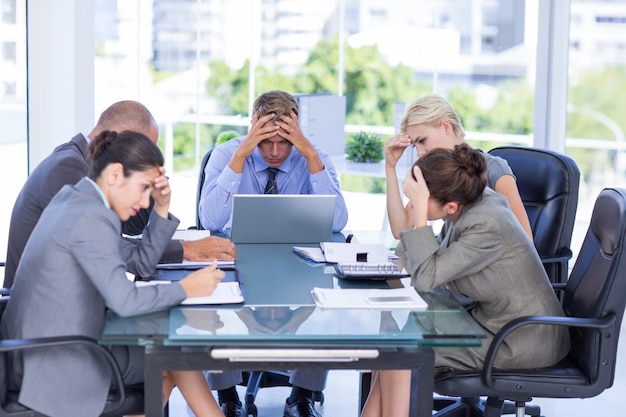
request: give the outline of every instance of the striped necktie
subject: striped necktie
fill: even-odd
[[[265,194],[277,194],[278,192],[276,180],[276,175],[280,169],[276,168],[268,168],[268,179],[265,190]]]

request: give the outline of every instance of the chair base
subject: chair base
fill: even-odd
[[[452,397],[434,397],[433,402],[434,417],[499,417],[503,415],[517,415],[518,412],[516,403],[509,401],[503,401],[496,398],[487,398],[487,400],[483,400],[479,397],[462,397],[458,398]],[[541,417],[540,407],[536,405],[525,405],[525,416],[536,417]]]
[[[256,371],[252,372],[244,372],[242,385],[246,385],[245,400],[244,399],[245,404],[246,414],[250,416],[257,417],[258,413],[258,409],[254,403],[258,390],[266,387],[287,386],[291,386],[289,380],[290,376],[289,372],[275,371]],[[313,394],[313,400],[323,405],[324,401],[324,394],[320,391],[315,391]]]

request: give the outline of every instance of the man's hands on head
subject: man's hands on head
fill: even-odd
[[[280,127],[272,123],[268,123],[273,119],[274,114],[270,114],[260,117],[256,114],[255,114],[252,121],[251,128],[247,135],[233,154],[229,163],[230,168],[237,173],[241,173],[243,170],[245,159],[252,154],[261,141],[274,137],[277,133]]]
[[[316,150],[312,144],[304,135],[300,128],[298,118],[294,111],[290,111],[290,116],[283,115],[276,123],[281,129],[277,131],[278,135],[292,143],[298,151],[307,161],[310,173],[314,174],[325,168]]]
[[[198,240],[182,241],[181,243],[183,247],[183,258],[195,262],[204,262],[216,260],[229,261],[235,260],[237,255],[235,245],[228,239],[216,236],[209,236]]]
[[[232,170],[237,173],[243,172],[243,168],[245,163],[245,159],[252,154],[262,141],[279,136],[292,144],[307,161],[310,173],[316,173],[322,170],[324,166],[317,152],[310,141],[305,137],[299,125],[297,116],[292,109],[289,116],[284,115],[274,122],[272,121],[276,115],[272,113],[261,117],[257,113],[253,117],[251,127],[249,133],[232,155],[229,165]]]

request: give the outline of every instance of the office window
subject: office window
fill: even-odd
[[[2,0],[0,4],[2,16],[0,22],[0,125],[2,129],[0,136],[0,177],[4,178],[2,204],[0,204],[0,261],[4,261],[6,250],[10,217],[14,201],[26,177],[27,172],[26,75],[26,49],[25,0]],[[0,274],[4,274],[1,267]]]
[[[14,64],[16,63],[17,53],[17,47],[16,42],[2,42],[2,58],[5,62]]]
[[[16,0],[1,0],[0,6],[1,10],[2,22],[8,24],[15,24],[17,21],[16,4]]]
[[[101,19],[95,19],[99,54],[96,58],[96,113],[117,99],[132,97],[145,102],[162,125],[160,145],[165,152],[169,170],[188,177],[185,198],[194,194],[197,164],[222,130],[234,130],[244,135],[248,128],[251,100],[263,91],[279,88],[295,93],[343,95],[346,101],[345,131],[340,141],[361,130],[376,132],[385,138],[393,134],[403,105],[428,92],[436,92],[447,97],[456,107],[462,118],[471,144],[487,150],[501,143],[529,143],[533,125],[533,103],[538,0],[492,0],[488,1],[436,0],[417,1],[293,0],[207,0],[185,1],[163,0],[96,0],[97,11],[113,19],[102,19],[109,27],[100,29]],[[342,175],[342,186],[346,192],[383,196],[385,186],[382,165],[377,165],[365,176]],[[193,220],[193,200],[191,196],[183,206]]]
[[[567,153],[574,158],[580,167],[582,180],[580,193],[579,218],[588,218],[596,197],[602,188],[609,186],[621,186],[625,185],[626,165],[626,142],[625,138],[626,114],[620,95],[614,92],[626,89],[626,58],[624,54],[623,40],[626,35],[626,6],[623,2],[571,0],[568,101],[567,106]]]

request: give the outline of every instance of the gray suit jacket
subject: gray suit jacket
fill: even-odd
[[[88,174],[89,165],[88,158],[88,143],[82,134],[77,134],[72,140],[59,146],[37,166],[28,178],[17,198],[12,212],[9,231],[5,271],[4,286],[11,287],[13,283],[18,264],[25,246],[32,231],[44,210],[52,198],[63,186],[76,184],[80,179]],[[124,232],[130,234],[140,234],[147,222],[150,213],[146,210],[141,210],[138,214],[124,224]],[[182,244],[178,241],[171,241],[162,257],[163,262],[182,262]]]
[[[120,248],[120,221],[116,214],[105,205],[94,184],[85,178],[73,186],[64,186],[45,209],[26,246],[17,272],[12,294],[0,327],[2,338],[24,338],[69,335],[81,335],[98,339],[103,327],[106,307],[123,316],[154,312],[179,303],[186,297],[180,284],[137,288],[126,276],[126,271],[133,272],[138,268],[146,272],[153,271],[163,250],[170,240],[178,224],[177,219],[165,219],[153,214],[141,244],[126,243],[126,248]],[[98,415],[104,406],[110,382],[110,373],[103,364],[84,349],[78,348],[59,347],[42,351],[30,351],[14,357],[12,373],[13,383],[20,386],[20,402],[47,415],[84,417]]]
[[[403,232],[400,237],[407,253],[414,285],[418,291],[429,292],[446,283],[460,293],[473,299],[477,303],[469,312],[489,335],[480,348],[448,348],[436,349],[436,365],[465,370],[481,368],[488,347],[494,334],[506,323],[514,318],[529,315],[549,315],[562,316],[563,312],[546,275],[540,259],[532,242],[524,232],[509,207],[506,198],[487,187],[480,200],[472,205],[466,206],[455,223],[446,222],[438,240],[434,236],[430,226]],[[551,366],[564,357],[569,349],[569,338],[567,329],[561,326],[528,326],[514,332],[506,341],[504,347],[497,356],[496,365],[501,368],[537,368]]]

